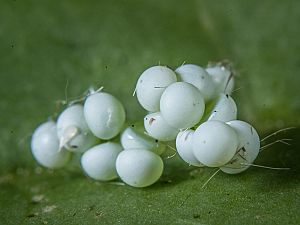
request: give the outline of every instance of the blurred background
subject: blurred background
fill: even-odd
[[[29,148],[30,135],[35,128],[58,110],[56,100],[65,100],[66,83],[68,83],[67,94],[69,98],[81,95],[90,85],[104,86],[104,90],[113,94],[125,104],[128,120],[141,120],[145,113],[132,95],[137,78],[148,67],[159,64],[169,66],[174,69],[184,62],[206,66],[209,61],[216,61],[227,59],[233,62],[238,74],[236,78],[236,90],[233,95],[237,102],[239,118],[253,124],[262,135],[280,128],[300,125],[300,102],[299,97],[300,43],[299,39],[300,1],[283,1],[236,0],[218,1],[201,0],[183,1],[139,1],[131,0],[91,1],[69,0],[65,1],[35,0],[1,0],[0,5],[0,122],[0,174],[13,173],[20,168],[35,168],[36,164],[32,158]]]

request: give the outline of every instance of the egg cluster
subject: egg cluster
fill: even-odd
[[[152,137],[160,141],[171,141],[176,139],[176,148],[177,152],[182,159],[190,165],[197,166],[219,167],[223,172],[231,174],[239,173],[247,169],[253,162],[259,153],[260,145],[260,139],[255,129],[249,124],[243,121],[237,120],[237,107],[235,102],[231,96],[234,86],[234,78],[231,70],[221,63],[217,63],[206,68],[190,64],[186,64],[179,67],[174,71],[166,67],[160,66],[155,66],[150,68],[143,72],[137,83],[136,90],[137,99],[142,107],[149,112],[144,119],[144,126],[147,133]]]
[[[217,63],[204,68],[196,65],[188,64],[180,66],[174,71],[165,66],[154,66],[149,68],[142,73],[137,82],[135,93],[140,104],[148,113],[144,118],[144,124],[139,123],[126,125],[126,117],[124,108],[120,101],[110,94],[102,91],[91,91],[81,103],[70,104],[58,117],[56,122],[52,120],[42,124],[34,131],[31,142],[32,153],[38,163],[45,167],[55,169],[66,165],[74,153],[81,154],[81,166],[86,175],[96,180],[107,181],[119,178],[128,185],[136,187],[146,187],[156,182],[163,173],[164,163],[161,156],[172,141],[175,145],[178,154],[187,164],[198,167],[218,167],[225,173],[234,174],[242,172],[249,168],[259,153],[260,145],[260,139],[255,129],[249,124],[237,119],[237,105],[230,95],[234,86],[234,79],[231,69],[222,63]]]

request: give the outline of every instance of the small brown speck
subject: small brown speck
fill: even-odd
[[[157,119],[151,118],[149,121],[149,125],[153,125],[151,124]]]

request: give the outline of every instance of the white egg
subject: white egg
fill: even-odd
[[[178,133],[176,140],[176,149],[179,155],[184,161],[190,165],[196,166],[198,167],[202,167],[205,166],[201,163],[199,161],[194,155],[193,150],[193,144],[192,139],[194,132],[195,131],[190,129],[188,130],[182,131]]]
[[[150,112],[154,112],[159,111],[159,107],[160,101],[161,96],[166,87],[173,83],[177,81],[176,74],[172,70],[165,66],[153,66],[144,71],[139,78],[137,82],[136,88],[136,92],[137,98],[139,102],[143,108]]]
[[[78,104],[67,107],[60,115],[57,120],[57,134],[60,141],[60,147],[64,147],[68,150],[75,152],[83,152],[92,146],[97,142],[97,138],[91,133],[85,120],[83,112],[83,106]]]
[[[172,84],[166,88],[161,97],[160,104],[161,113],[166,122],[171,126],[179,129],[183,129],[190,128],[197,124],[201,119],[203,115],[205,107],[203,98],[201,93],[196,87],[191,84],[184,82],[177,82]]]
[[[31,141],[31,150],[33,155],[37,162],[43,166],[48,168],[55,169],[60,168],[66,165],[70,159],[71,153],[65,150],[59,151],[59,140],[57,136],[56,124],[52,121],[48,121],[40,125],[34,132]]]
[[[179,131],[179,129],[177,129],[171,126],[165,121],[160,112],[155,112],[157,113],[151,113],[145,116],[144,119],[144,127],[146,131],[149,135],[150,136],[160,141],[168,141],[175,140],[176,137]]]
[[[234,120],[226,123],[233,128],[236,132],[238,136],[239,143],[238,148],[238,150],[234,157],[225,166],[221,167],[221,170],[226,173],[231,174],[235,174],[240,173],[244,171],[250,167],[250,164],[252,164],[258,155],[260,150],[260,139],[258,134],[256,130],[249,124],[243,121],[238,120]]]
[[[216,120],[226,122],[237,119],[237,107],[235,101],[228,95],[226,95],[222,93],[219,97],[216,103],[216,104],[212,110],[208,119],[208,121],[211,120]]]
[[[144,187],[152,185],[154,183],[161,177],[164,167],[162,159],[156,154],[148,150],[144,149],[133,149],[131,150],[126,150],[121,152],[118,157],[116,163],[116,167],[118,174],[123,181],[127,184],[134,187]]]
[[[220,121],[207,121],[200,125],[196,130],[193,136],[192,145],[193,143],[193,151],[195,156],[200,162],[209,167],[219,167],[224,165],[230,161],[236,153],[238,146],[238,138],[236,133],[234,129],[225,123]]]
[[[166,147],[167,146],[161,143],[156,139],[154,139],[144,133],[144,131],[143,127],[141,128],[137,125],[133,125],[130,127],[128,127],[122,132],[121,137],[121,143],[124,149],[128,150],[129,149],[146,149],[152,151],[157,154],[160,155],[165,151]]]
[[[121,130],[124,124],[125,120],[125,111],[123,106],[119,100],[113,96],[107,93],[101,92],[90,95],[86,100],[84,106],[84,115],[88,125],[93,134],[99,138],[104,140],[108,140],[116,136]]]
[[[217,65],[209,67],[206,68],[206,70],[210,76],[211,76],[214,83],[215,83],[216,91],[219,93],[231,94],[233,90],[234,86],[234,78],[231,71],[225,67],[221,65],[217,64]]]
[[[208,101],[214,98],[216,93],[215,89],[215,85],[213,81],[211,76],[201,67],[196,65],[190,64],[186,64],[177,68],[175,71],[178,75],[180,81],[183,81],[189,83],[193,85],[199,89],[203,96],[205,101]]]
[[[116,143],[111,142],[107,142],[93,147],[84,153],[81,158],[81,165],[85,173],[90,177],[96,180],[105,181],[113,180],[118,177],[116,169],[116,160],[119,154],[123,149],[121,145]]]

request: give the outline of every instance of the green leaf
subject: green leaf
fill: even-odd
[[[55,172],[39,168],[30,154],[30,136],[35,127],[60,110],[56,101],[78,96],[91,85],[102,86],[125,104],[128,120],[142,120],[145,113],[132,95],[137,78],[144,69],[152,65],[161,64],[175,68],[185,62],[206,66],[207,62],[228,59],[234,63],[238,74],[234,95],[239,109],[239,118],[253,124],[262,136],[283,127],[300,126],[300,103],[298,93],[300,63],[299,58],[300,44],[299,39],[300,1],[207,1],[116,1],[66,1],[9,0],[0,2],[0,113],[0,142],[2,146],[0,153],[0,221],[4,224],[205,224],[300,224],[299,177],[299,129],[272,138],[294,138],[291,146],[276,144],[261,154],[255,164],[277,167],[290,167],[290,170],[268,170],[254,167],[240,175],[234,176],[218,173],[205,188],[200,188],[213,173],[213,169],[197,169],[187,166],[177,158],[167,160],[165,173],[159,183],[144,189],[137,189],[115,183],[99,183],[86,178],[78,168],[71,167]]]

